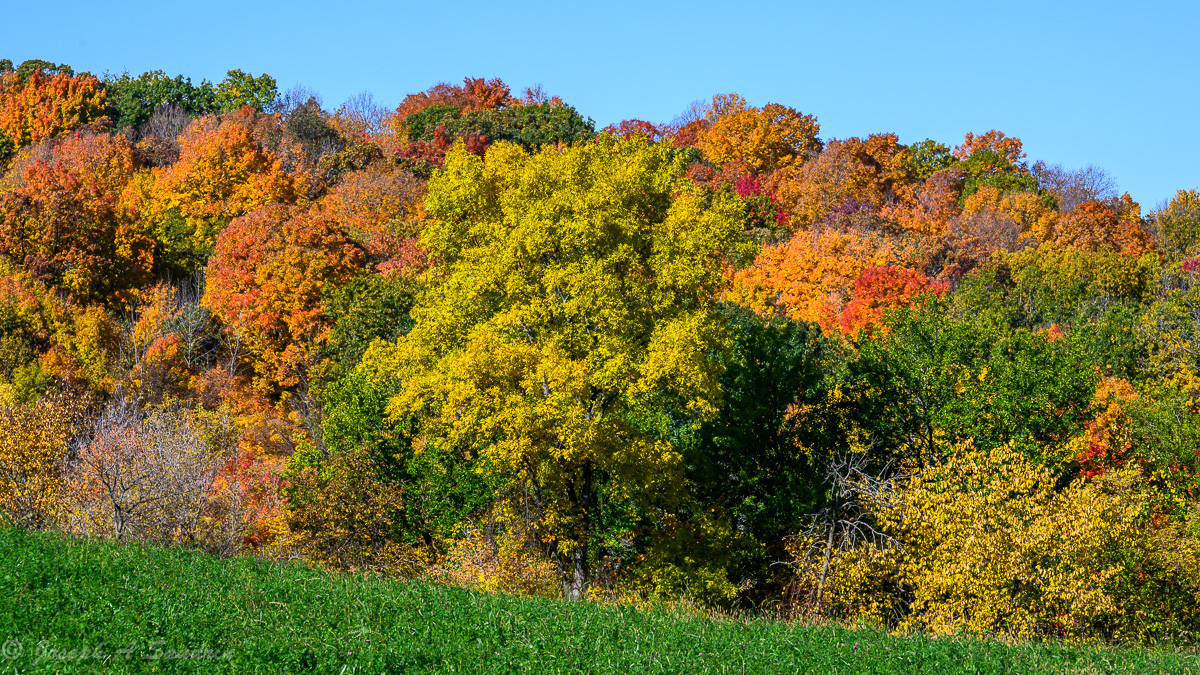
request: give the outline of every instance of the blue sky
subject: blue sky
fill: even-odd
[[[953,146],[968,131],[1000,130],[1023,139],[1029,157],[1076,168],[1091,163],[1103,168],[1148,211],[1180,189],[1200,186],[1200,85],[1195,33],[1200,26],[1200,3],[1159,2],[1148,8],[1117,2],[755,2],[541,2],[511,3],[213,2],[128,4],[54,3],[54,17],[33,2],[10,3],[0,58],[44,58],[94,72],[157,70],[217,81],[232,67],[276,77],[282,90],[300,84],[320,92],[328,109],[365,90],[391,107],[407,94],[442,81],[460,82],[465,75],[503,78],[516,92],[538,83],[602,125],[632,117],[668,122],[695,100],[735,90],[755,105],[777,101],[818,117],[823,139],[892,131],[907,143],[930,137]]]

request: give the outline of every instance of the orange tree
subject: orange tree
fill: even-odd
[[[15,149],[78,127],[104,116],[106,109],[106,95],[98,79],[88,74],[74,75],[64,72],[49,74],[37,68],[25,80],[16,73],[0,74],[0,134],[7,138]]]
[[[200,268],[212,251],[217,234],[232,220],[265,204],[292,201],[294,184],[275,157],[267,151],[255,137],[254,128],[260,116],[249,107],[221,117],[208,116],[197,119],[179,137],[180,159],[169,167],[155,169],[153,185],[149,187],[147,215],[154,223],[157,239],[163,244],[162,267],[187,274]]]
[[[23,185],[13,192],[0,195],[0,251],[83,300],[114,300],[113,295],[147,282],[154,267],[156,245],[150,233],[144,230],[136,212],[124,201],[124,191],[138,169],[132,146],[121,136],[78,134],[54,146],[49,162],[37,161],[25,169]]]
[[[364,269],[366,253],[346,235],[339,225],[319,210],[300,211],[297,207],[270,204],[236,220],[217,237],[216,251],[206,271],[207,284],[203,301],[223,323],[226,330],[242,335],[260,388],[269,391],[302,385],[329,328],[322,306],[322,290],[325,285],[344,283]]]

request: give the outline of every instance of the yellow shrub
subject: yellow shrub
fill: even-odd
[[[481,591],[555,598],[561,597],[562,587],[559,574],[553,562],[540,549],[526,519],[508,505],[498,506],[486,528],[470,526],[465,536],[452,543],[447,554],[436,564],[430,567],[427,576],[432,580]]]
[[[727,517],[717,513],[701,513],[686,522],[668,515],[637,566],[628,589],[644,597],[668,600],[687,598],[708,606],[729,605],[736,599],[742,589],[730,580],[728,568],[737,554],[754,546],[754,541],[748,534],[737,531]]]
[[[0,404],[0,476],[0,517],[24,527],[43,527],[55,524],[67,513],[68,505],[61,473],[62,462],[66,457],[70,438],[75,431],[75,422],[83,406],[79,400],[62,395],[50,395],[28,404]]]
[[[879,509],[881,523],[904,547],[895,560],[894,581],[911,599],[900,627],[929,630],[937,634],[994,632],[1022,639],[1052,637],[1149,642],[1196,625],[1200,559],[1193,535],[1151,526],[1148,520],[1154,498],[1132,474],[1111,473],[1098,480],[1076,480],[1062,490],[1056,488],[1059,476],[1007,445],[985,452],[968,442],[955,447],[948,460],[915,477],[901,489],[898,503]]]

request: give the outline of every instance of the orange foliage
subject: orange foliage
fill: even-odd
[[[894,133],[870,135],[865,141],[855,137],[843,141],[831,140],[814,160],[776,173],[773,178],[779,198],[785,209],[793,215],[794,227],[806,227],[825,220],[836,207],[852,202],[857,209],[866,208],[872,211],[879,211],[886,206],[892,210],[901,210],[915,199],[910,186],[913,179],[906,167],[908,152]]]
[[[960,171],[955,169],[943,169],[932,174],[918,187],[912,186],[907,204],[886,210],[887,215],[896,219],[906,229],[920,235],[935,235],[942,232],[949,221],[959,213],[958,200],[961,188],[962,177]]]
[[[12,73],[0,77],[0,133],[6,136],[18,147],[37,142],[88,123],[103,116],[106,108],[106,94],[97,78],[86,74],[74,76],[63,73],[48,76],[38,69],[23,83]]]
[[[194,387],[205,407],[225,409],[232,416],[237,432],[236,451],[218,472],[214,487],[214,508],[205,516],[213,521],[226,523],[235,530],[242,548],[259,549],[287,544],[289,539],[285,499],[282,493],[287,484],[281,477],[289,457],[295,449],[295,439],[299,432],[296,421],[285,416],[259,391],[227,367],[214,367],[195,378]]]
[[[153,210],[160,220],[176,211],[187,224],[180,241],[171,242],[185,255],[206,256],[211,249],[217,233],[231,220],[265,204],[290,201],[294,193],[292,179],[281,169],[279,161],[264,149],[254,136],[255,126],[262,115],[245,106],[241,111],[220,117],[208,116],[197,119],[179,136],[180,159],[170,167],[154,170],[155,180],[152,190]],[[163,239],[181,238],[163,232]]]
[[[1055,231],[1055,241],[1062,245],[1096,251],[1108,248],[1130,256],[1137,256],[1154,250],[1155,244],[1148,232],[1142,228],[1139,205],[1126,194],[1117,202],[1090,200],[1082,202],[1071,211],[1062,216]]]
[[[1002,132],[996,130],[992,130],[978,136],[970,132],[966,134],[963,143],[954,148],[953,155],[960,159],[967,159],[974,153],[980,150],[986,149],[994,151],[1011,163],[1015,164],[1025,157],[1022,141],[1018,138],[1008,137]]]
[[[124,297],[111,295],[148,282],[154,265],[155,249],[154,239],[142,227],[137,213],[123,202],[123,192],[137,171],[133,148],[124,137],[101,134],[77,134],[54,146],[49,163],[38,159],[26,168],[21,187],[0,197],[0,251],[28,267],[38,276],[51,280],[77,297],[110,300]]]
[[[322,308],[322,290],[326,283],[342,283],[361,272],[366,263],[365,251],[352,241],[330,216],[318,210],[297,212],[296,208],[271,204],[234,221],[217,239],[216,252],[207,269],[207,284],[203,303],[221,319],[228,331],[242,331],[261,389],[299,386],[316,357],[316,350],[329,329]]]
[[[1125,407],[1139,396],[1130,382],[1120,378],[1105,377],[1098,385],[1093,401],[1093,407],[1096,411],[1095,416],[1085,426],[1085,440],[1088,446],[1076,456],[1076,460],[1081,464],[1081,475],[1088,478],[1102,475],[1111,469],[1119,467],[1126,462],[1132,445],[1131,424]]]
[[[794,318],[820,323],[826,330],[837,328],[845,304],[857,280],[865,268],[906,263],[913,253],[912,248],[880,235],[828,229],[795,235],[790,241],[764,247],[757,259],[749,268],[734,272],[727,299],[763,314],[778,313]]]
[[[425,216],[422,202],[426,192],[425,183],[407,171],[397,170],[390,173],[367,170],[348,174],[334,191],[325,198],[321,205],[324,212],[341,226],[348,236],[363,247],[380,269],[400,268],[412,271],[423,269],[426,263],[423,254],[416,242]]]
[[[1040,335],[1044,335],[1046,340],[1052,344],[1061,340],[1065,337],[1065,334],[1058,323],[1053,323],[1049,326],[1035,332]]]
[[[942,295],[948,291],[948,285],[942,282],[934,282],[919,272],[892,265],[864,269],[856,282],[852,300],[841,314],[840,324],[843,334],[854,338],[864,331],[871,332],[882,319],[884,310],[907,306],[920,296],[927,293]]]
[[[714,97],[709,116],[711,126],[700,136],[696,145],[703,153],[706,159],[719,166],[735,159],[741,159],[749,163],[756,173],[763,174],[801,162],[810,154],[820,150],[819,127],[815,117],[802,114],[794,109],[777,104],[768,104],[760,108],[748,108],[743,98],[734,94]]]

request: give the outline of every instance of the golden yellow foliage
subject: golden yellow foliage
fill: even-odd
[[[509,504],[501,502],[486,521],[469,525],[466,536],[454,541],[446,555],[426,570],[426,577],[434,581],[487,592],[553,598],[560,597],[562,590],[559,573],[549,556],[545,546],[540,546],[538,535],[534,526]]]
[[[803,162],[807,155],[820,149],[819,128],[816,118],[779,104],[768,104],[760,108],[747,107],[744,99],[736,95],[716,96],[709,114],[712,124],[699,139],[697,145],[707,160],[719,166],[735,159],[746,160],[757,173],[765,173]]]
[[[705,193],[683,180],[687,160],[668,146],[602,136],[593,142],[531,154],[512,144],[496,143],[482,160],[459,146],[447,155],[445,169],[431,180],[427,208],[433,217],[420,238],[435,265],[428,275],[434,285],[413,312],[417,327],[398,344],[373,344],[363,361],[403,385],[387,409],[397,420],[420,416],[428,443],[469,452],[515,494],[536,494],[538,531],[553,548],[568,597],[581,600],[589,582],[587,553],[601,494],[617,503],[669,498],[681,483],[682,458],[677,448],[633,424],[648,401],[669,391],[687,414],[702,419],[715,415],[720,394],[719,367],[708,357],[727,337],[709,310],[722,284],[721,252],[740,250],[741,208],[732,196]]]
[[[69,510],[69,502],[62,476],[62,466],[68,455],[68,445],[83,407],[83,401],[78,395],[54,394],[28,404],[0,403],[0,459],[0,518],[25,527],[43,527],[59,523]]]
[[[1078,479],[1059,489],[1059,474],[1030,460],[1010,444],[983,451],[967,440],[949,449],[948,458],[909,479],[889,502],[877,505],[879,525],[897,540],[899,548],[884,550],[865,547],[843,558],[830,580],[830,594],[844,613],[878,621],[896,617],[899,595],[910,598],[898,627],[930,631],[939,635],[992,633],[1020,639],[1064,638],[1073,641],[1100,639],[1145,642],[1194,626],[1200,617],[1197,537],[1179,528],[1151,528],[1147,522],[1155,496],[1131,473],[1113,472],[1095,480]],[[890,585],[901,594],[880,591]]]
[[[993,186],[983,186],[963,202],[962,216],[968,216],[984,213],[999,214],[1020,224],[1022,233],[1027,234],[1042,242],[1050,240],[1053,236],[1059,215],[1055,210],[1045,205],[1036,193],[1027,191],[1007,192]]]

